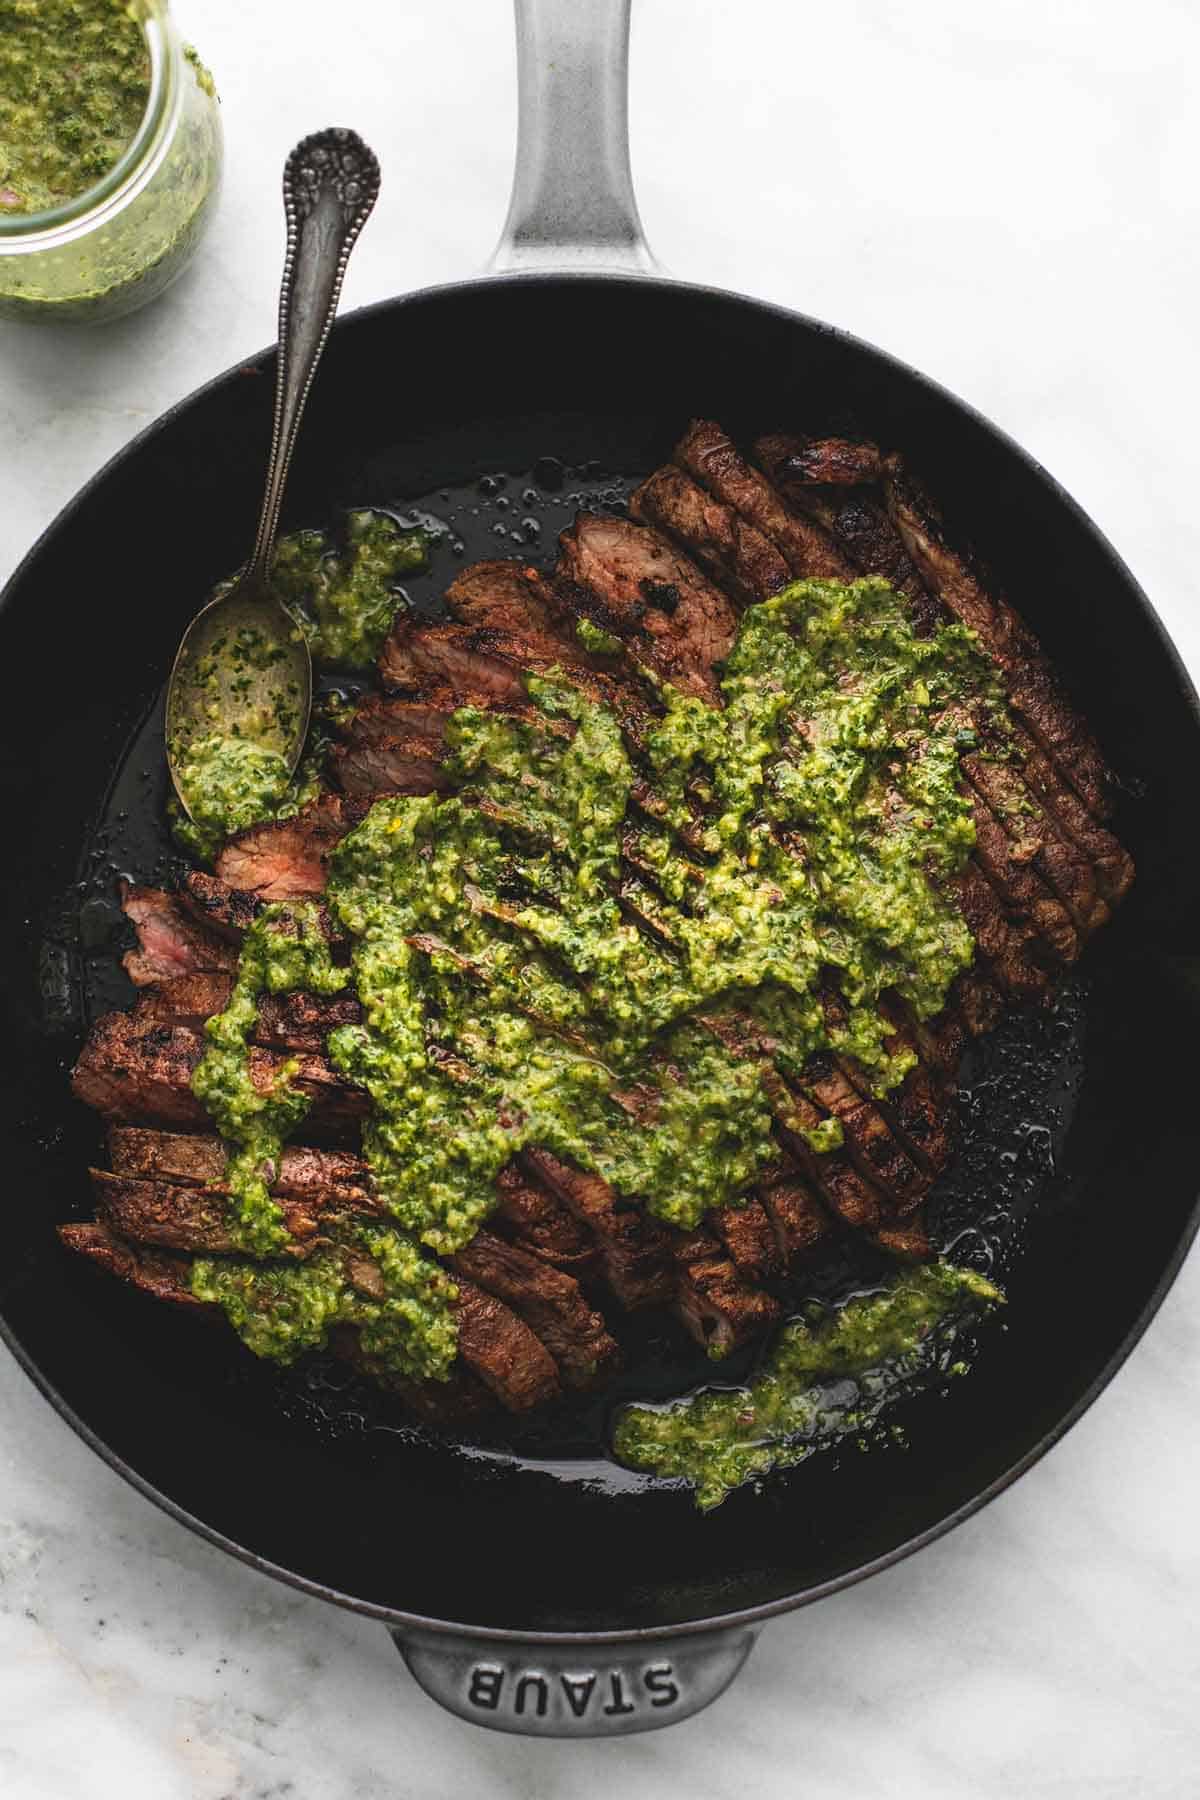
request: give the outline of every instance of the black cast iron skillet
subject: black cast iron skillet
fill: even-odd
[[[60,1250],[52,1225],[88,1211],[84,1168],[98,1131],[65,1087],[100,970],[110,970],[113,868],[131,860],[125,813],[156,812],[163,788],[152,718],[181,628],[207,591],[241,556],[270,428],[271,358],[238,367],[175,409],[108,466],[56,521],[11,581],[0,608],[0,760],[7,867],[0,904],[0,973],[6,996],[0,1112],[7,1188],[0,1307],[6,1341],[55,1406],[110,1464],[191,1528],[280,1579],[385,1621],[426,1688],[462,1716],[510,1730],[594,1734],[665,1724],[706,1704],[739,1668],[761,1619],[832,1592],[920,1546],[983,1504],[1055,1442],[1113,1375],[1159,1304],[1195,1232],[1200,1116],[1192,1090],[1200,985],[1192,928],[1200,900],[1193,776],[1200,764],[1200,720],[1192,687],[1144,596],[1105,540],[1045,472],[971,409],[886,355],[801,315],[648,276],[624,149],[625,0],[562,9],[552,0],[520,0],[522,117],[518,177],[502,257],[517,273],[397,299],[352,315],[334,333],[293,477],[290,522],[324,520],[347,504],[393,504],[548,456],[633,473],[656,465],[687,418],[701,412],[746,435],[782,422],[815,430],[849,424],[907,452],[1019,601],[1137,796],[1118,822],[1140,866],[1135,892],[1093,957],[1071,1017],[1036,1025],[1042,1054],[1062,1035],[1066,1073],[1041,1124],[968,1173],[968,1198],[982,1224],[1008,1204],[1024,1156],[1039,1196],[1006,1268],[1007,1330],[992,1332],[973,1375],[907,1416],[908,1450],[807,1465],[700,1518],[684,1493],[637,1482],[611,1492],[545,1460],[474,1455],[326,1412],[318,1398],[265,1386],[207,1332],[123,1290]],[[976,1115],[1020,1111],[1021,1076],[996,1065],[973,1094]],[[164,590],[160,572],[182,566],[189,578]]]

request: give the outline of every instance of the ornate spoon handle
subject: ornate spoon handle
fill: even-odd
[[[264,586],[269,572],[287,476],[307,397],[333,322],[350,253],[377,199],[381,175],[376,157],[356,133],[344,128],[329,128],[304,138],[290,154],[284,169],[283,191],[287,231],[287,251],[281,287],[274,425],[266,487],[254,550],[247,571],[247,579]]]

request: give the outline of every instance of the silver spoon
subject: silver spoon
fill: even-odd
[[[312,669],[309,647],[296,623],[270,589],[269,580],[286,479],[309,391],[333,322],[351,250],[374,205],[381,181],[377,158],[353,131],[331,128],[305,138],[288,156],[282,179],[288,243],[279,300],[279,330],[273,435],[264,497],[253,554],[230,590],[206,605],[184,633],[170,677],[166,709],[167,757],[175,791],[184,810],[194,817],[181,775],[195,746],[203,740],[236,740],[278,757],[281,793],[302,754],[311,709]]]

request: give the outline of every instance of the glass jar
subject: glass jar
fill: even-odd
[[[38,321],[103,321],[130,313],[164,291],[189,262],[211,218],[220,182],[223,144],[218,102],[212,79],[192,49],[182,44],[165,0],[136,0],[136,10],[147,42],[150,70],[147,106],[139,130],[116,164],[90,190],[54,208],[34,214],[0,215],[0,315]]]

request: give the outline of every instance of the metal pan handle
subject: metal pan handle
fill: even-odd
[[[518,58],[518,140],[513,188],[507,222],[489,268],[496,272],[553,269],[653,272],[658,268],[645,241],[632,186],[628,133],[628,52],[630,0],[515,0]]]
[[[488,1728],[518,1735],[569,1738],[611,1737],[659,1728],[693,1715],[716,1699],[740,1671],[756,1639],[754,1630],[738,1628],[720,1632],[605,1646],[489,1640],[464,1636],[392,1632],[396,1645],[417,1682],[434,1699],[457,1716]]]

